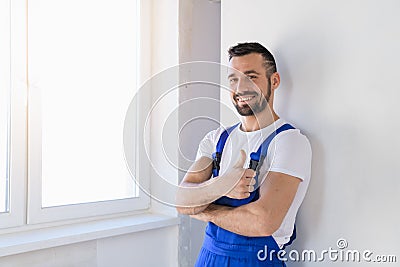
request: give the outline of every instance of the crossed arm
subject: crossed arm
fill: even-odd
[[[234,208],[220,205],[210,204],[219,196],[201,195],[203,204],[194,208],[184,207],[177,208],[178,212],[185,214],[189,214],[194,218],[207,222],[209,221],[225,229],[235,233],[247,236],[268,236],[275,232],[281,224],[296,194],[299,185],[301,181],[299,178],[285,174],[276,172],[269,172],[260,187],[260,196],[258,200],[242,206]],[[200,166],[204,167],[194,175],[187,175],[181,185],[185,185],[195,187],[200,185],[200,187],[208,183],[212,171],[211,160],[205,157],[200,159],[194,165]],[[238,186],[238,181],[247,170],[242,167],[237,169],[233,176],[218,178],[231,178],[236,175],[236,186]]]
[[[243,167],[246,157],[245,151],[241,151],[241,155],[238,161],[231,170],[215,179],[210,179],[212,171],[212,160],[206,157],[202,157],[194,163],[188,171],[178,189],[176,202],[178,212],[182,214],[193,215],[205,210],[212,202],[224,195],[233,198],[245,198],[250,195],[249,190],[253,191],[255,182],[254,178],[255,174],[254,170],[244,169]]]

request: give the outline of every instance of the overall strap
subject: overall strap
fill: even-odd
[[[269,145],[273,138],[281,132],[287,130],[291,129],[295,129],[292,125],[288,124],[284,124],[275,131],[269,136],[267,138],[261,145],[257,151],[250,154],[251,159],[250,161],[249,168],[254,169],[252,170],[258,171],[261,167],[265,158],[267,155]],[[293,242],[296,238],[296,225],[294,225],[294,228],[289,240],[283,247],[283,250]],[[257,178],[257,184],[256,184],[258,187],[258,180]],[[257,175],[258,177],[258,172]]]
[[[220,165],[222,154],[226,141],[229,135],[240,123],[238,123],[228,128],[221,134],[217,144],[216,147],[216,152],[212,154],[213,160],[213,170],[212,168],[213,177],[217,177],[219,175]]]
[[[249,168],[255,170],[260,169],[260,168],[263,163],[263,161],[267,155],[269,145],[273,138],[281,132],[291,129],[295,129],[292,125],[288,124],[285,124],[281,126],[268,136],[260,146],[257,151],[258,152],[252,152],[250,155],[251,160],[250,161]]]
[[[292,125],[288,124],[284,124],[277,129],[266,138],[260,146],[257,151],[250,154],[250,161],[249,168],[256,171],[256,183],[255,187],[259,186],[258,185],[258,173],[268,152],[268,148],[271,142],[275,136],[284,131],[291,129],[295,129]],[[213,176],[215,177],[219,175],[220,164],[221,160],[221,156],[227,139],[232,130],[238,126],[238,123],[223,132],[220,137],[216,147],[216,151],[213,155]],[[224,196],[220,198],[213,203],[217,204],[224,205],[235,207],[243,205],[253,201],[257,200],[259,196],[259,187],[257,190],[253,191],[247,199],[232,199],[228,197]],[[291,244],[296,238],[296,225],[294,225],[294,229],[289,241],[285,244],[282,249]]]
[[[283,245],[282,250],[284,250],[287,246],[291,245],[296,238],[296,224],[294,224],[294,226],[292,234],[290,237],[289,241],[287,243]]]

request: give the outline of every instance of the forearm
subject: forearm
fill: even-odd
[[[177,206],[176,208],[178,212],[179,213],[185,215],[195,215],[200,213],[204,211],[210,204],[206,204],[204,205],[193,207],[189,207]]]
[[[224,229],[245,236],[268,236],[275,232],[279,226],[272,220],[273,216],[271,213],[268,217],[267,212],[258,207],[256,203],[254,202],[236,208],[224,206],[211,204],[202,212],[191,217],[204,221],[210,221]]]
[[[221,183],[220,179],[210,179],[212,172],[212,159],[205,157],[201,157],[191,166],[180,185],[178,186],[176,194],[176,208],[179,213],[184,214],[196,214],[202,211],[211,203],[218,198],[221,192],[218,189],[218,184]]]
[[[217,180],[208,180],[202,183],[192,183],[184,182],[178,187],[177,196],[177,209],[179,213],[188,215],[197,214],[201,212],[207,208],[210,204],[221,196],[221,190],[219,189],[220,185],[218,185]],[[210,185],[214,182],[213,186]]]
[[[239,171],[213,178],[201,183],[192,183],[184,182],[179,186],[177,192],[176,197],[177,211],[186,214],[195,214],[189,210],[195,207],[197,213],[205,209],[208,205],[227,193],[233,188],[240,178],[243,172],[244,171],[239,170]]]
[[[178,212],[185,214],[195,214],[204,210],[208,205],[229,192],[230,192],[241,179],[246,170],[242,168],[246,158],[243,150],[240,159],[230,171],[220,176],[210,179],[212,170],[210,163],[210,159],[203,157],[198,161],[195,164],[185,177],[183,181],[178,187],[176,195],[176,205]]]
[[[299,178],[285,174],[276,172],[269,172],[267,180],[260,186],[260,196],[258,200],[242,206],[234,208],[216,205],[210,205],[202,212],[192,217],[205,221],[210,221],[219,226],[225,229],[235,233],[247,236],[270,236],[280,227],[294,199],[300,182]]]

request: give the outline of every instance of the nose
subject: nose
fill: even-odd
[[[239,78],[238,78],[236,83],[235,84],[232,89],[233,90],[235,94],[240,95],[253,90],[252,88],[254,87],[252,81],[247,77],[241,77]]]

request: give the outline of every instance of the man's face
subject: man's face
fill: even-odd
[[[230,67],[228,75],[228,79],[231,91],[232,102],[241,116],[251,116],[262,111],[267,107],[269,98],[271,94],[271,85],[270,81],[266,76],[266,70],[263,64],[264,60],[261,54],[256,53],[252,53],[244,56],[232,57],[230,63]]]

